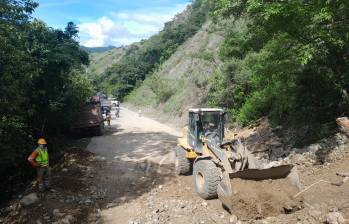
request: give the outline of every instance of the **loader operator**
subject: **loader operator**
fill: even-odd
[[[38,146],[31,154],[28,158],[28,160],[33,167],[36,168],[37,172],[37,181],[38,191],[42,193],[45,189],[49,188],[50,180],[50,179],[49,158],[46,140],[44,138],[40,138],[38,141]]]

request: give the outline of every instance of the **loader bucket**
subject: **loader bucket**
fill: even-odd
[[[274,179],[283,178],[287,176],[290,172],[293,167],[293,165],[280,165],[282,166],[273,167],[266,169],[248,169],[241,171],[239,171],[230,175],[231,178],[235,178],[248,179],[255,180]]]
[[[230,179],[237,178],[249,180],[256,180],[279,179],[286,178],[290,184],[294,186],[299,190],[302,188],[296,167],[292,165],[279,165],[281,166],[272,167],[265,169],[247,169],[242,171],[238,171],[229,175],[223,173],[223,177],[222,180],[218,186],[217,192],[219,198],[222,202],[224,207],[231,213],[233,206],[232,202],[233,192],[233,186],[231,186]]]
[[[301,190],[302,186],[301,185],[296,167],[292,165],[281,165],[279,166],[272,167],[265,169],[248,169],[241,171],[239,171],[230,175],[230,178],[238,178],[250,180],[259,180],[274,179],[287,178],[291,184]]]

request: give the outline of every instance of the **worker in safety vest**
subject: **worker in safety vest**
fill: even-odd
[[[38,141],[38,146],[31,154],[28,158],[28,160],[32,166],[36,168],[37,170],[37,179],[38,189],[41,193],[42,192],[46,189],[44,188],[49,188],[50,180],[50,179],[49,158],[46,140],[44,138],[40,138]]]

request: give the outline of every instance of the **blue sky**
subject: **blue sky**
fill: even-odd
[[[73,21],[78,25],[80,30],[80,44],[90,47],[106,46],[111,45],[118,46],[125,45],[147,38],[156,33],[163,28],[164,23],[171,20],[176,14],[183,11],[190,2],[190,0],[37,0],[39,6],[36,10],[33,16],[46,22],[48,26],[63,29],[68,21]]]

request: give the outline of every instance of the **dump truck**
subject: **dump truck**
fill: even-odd
[[[289,179],[289,183],[300,189],[301,185],[296,168],[291,164],[283,164],[280,162],[263,161],[254,156],[244,145],[242,139],[235,139],[224,141],[224,123],[226,115],[223,109],[217,108],[197,108],[189,110],[188,126],[183,131],[183,137],[178,138],[178,143],[175,151],[176,155],[175,166],[176,173],[179,175],[193,175],[193,180],[196,191],[201,198],[206,199],[213,199],[218,197],[222,202],[224,207],[229,211],[232,211],[233,186],[231,186],[231,178],[238,178],[252,180],[259,180],[285,178]]]
[[[74,134],[80,134],[87,133],[99,136],[101,136],[104,128],[104,120],[102,115],[100,103],[97,101],[90,101],[84,105],[80,111],[78,116],[74,121],[71,127],[71,132]]]

